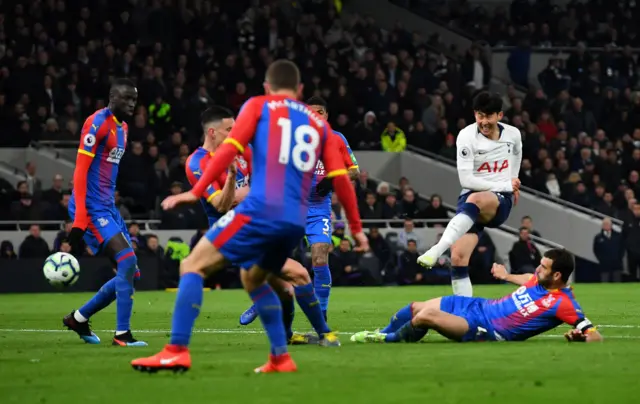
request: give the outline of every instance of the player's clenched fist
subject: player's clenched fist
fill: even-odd
[[[517,178],[513,178],[512,181],[512,187],[514,192],[519,191],[521,185],[521,181]]]
[[[495,278],[499,280],[504,280],[508,277],[508,273],[505,266],[500,264],[494,263],[492,267],[491,272],[494,277]]]
[[[186,192],[176,195],[169,196],[162,201],[161,205],[164,210],[169,210],[175,208],[177,205],[187,203],[194,203],[198,201],[198,197],[196,197],[193,193],[189,192]]]
[[[585,342],[586,340],[586,335],[581,331],[577,329],[573,329],[564,334],[565,339],[570,342]]]
[[[354,248],[354,251],[359,252],[365,252],[369,250],[369,242],[367,236],[362,232],[358,232],[353,235],[353,237],[358,245]]]

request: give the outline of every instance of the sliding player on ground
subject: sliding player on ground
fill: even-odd
[[[192,366],[188,347],[193,327],[202,303],[204,277],[231,261],[248,270],[242,274],[243,285],[254,302],[271,345],[268,363],[254,370],[259,373],[296,371],[297,367],[288,353],[286,335],[282,318],[282,308],[279,298],[267,281],[270,274],[279,274],[291,252],[304,235],[308,206],[308,198],[316,162],[321,158],[334,181],[334,187],[345,210],[356,239],[364,249],[368,248],[368,241],[362,230],[354,191],[338,151],[338,141],[325,121],[297,99],[301,91],[300,73],[296,65],[286,60],[280,60],[271,64],[267,70],[265,86],[266,96],[253,97],[245,103],[230,135],[217,150],[203,175],[191,192],[169,197],[163,203],[163,208],[169,209],[181,203],[194,203],[203,195],[204,191],[232,162],[238,152],[242,153],[251,142],[253,146],[253,169],[252,186],[246,199],[222,217],[199,242],[190,255],[181,262],[181,278],[173,318],[171,341],[161,352],[153,356],[132,361],[134,369],[153,372],[161,369],[186,370]]]
[[[523,341],[555,328],[564,323],[574,328],[565,334],[565,338],[572,342],[589,342],[602,341],[602,336],[585,316],[571,289],[567,284],[570,276],[574,269],[574,257],[564,249],[551,249],[546,252],[540,262],[535,274],[509,275],[503,265],[494,264],[492,271],[495,277],[520,286],[516,291],[500,299],[489,299],[458,296],[445,296],[418,303],[409,304],[400,310],[392,317],[389,325],[379,332],[371,332],[363,331],[352,336],[351,341],[366,343],[371,342],[384,343],[407,342],[419,342],[431,329],[449,339],[460,342],[485,341]]]
[[[317,333],[314,342],[324,346],[339,346],[340,342],[336,333],[332,333],[325,320],[315,295],[308,272],[301,264],[289,258],[285,264],[280,275],[284,279],[274,276],[269,276],[269,282],[280,298],[283,309],[283,320],[288,342],[294,344],[303,343],[309,338],[302,334],[292,332],[292,325],[295,311],[293,299],[294,295]],[[207,187],[201,201],[209,221],[210,227],[214,225],[217,220],[245,198],[249,190],[252,158],[251,147],[247,147],[243,154],[237,156],[234,163],[230,164],[228,173],[224,173],[219,180]],[[201,119],[204,135],[204,144],[190,156],[185,167],[188,180],[193,187],[200,178],[209,160],[227,137],[234,124],[233,112],[225,108],[214,106],[203,112]],[[285,281],[290,281],[291,285]]]
[[[139,278],[136,256],[132,247],[127,227],[115,204],[115,190],[119,164],[126,148],[128,128],[124,119],[132,115],[137,101],[137,89],[131,81],[126,79],[117,79],[110,88],[108,107],[97,111],[86,120],[83,126],[74,175],[73,191],[69,206],[69,214],[73,221],[73,227],[69,236],[69,241],[75,254],[81,254],[83,239],[94,255],[103,252],[113,261],[117,270],[116,276],[105,284],[92,299],[79,309],[72,312],[63,318],[63,325],[77,333],[86,343],[97,344],[101,341],[92,331],[89,324],[89,318],[109,305],[115,300],[117,308],[115,334],[111,344],[119,346],[147,346],[145,342],[135,340],[130,330],[130,320],[133,306],[134,278]]]
[[[485,227],[493,228],[502,225],[508,218],[513,205],[518,202],[520,182],[518,175],[522,158],[522,143],[520,131],[515,127],[499,122],[503,117],[501,96],[482,91],[472,100],[476,123],[469,125],[460,132],[456,141],[457,151],[457,168],[462,191],[458,200],[457,215],[449,222],[438,243],[418,258],[418,263],[428,268],[433,267],[439,258],[447,249],[451,248],[452,284],[454,294],[469,297],[473,295],[472,285],[469,277],[468,268],[470,258],[478,242],[479,235]]]
[[[331,242],[331,204],[332,180],[326,177],[326,171],[322,161],[318,161],[314,174],[311,194],[309,198],[309,210],[306,228],[306,241],[311,246],[312,264],[314,275],[313,283],[315,292],[326,320],[329,299],[332,282],[330,270],[328,264],[329,250]],[[342,142],[340,151],[343,157],[343,161],[349,170],[349,175],[352,180],[357,179],[359,172],[358,164],[356,158],[343,134],[333,131]],[[322,97],[313,97],[305,102],[310,107],[324,119],[328,121],[327,103]],[[240,316],[240,325],[247,325],[254,321],[257,316],[254,305]],[[313,335],[294,334],[293,344],[318,343]]]

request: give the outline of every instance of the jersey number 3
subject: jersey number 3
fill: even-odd
[[[315,169],[317,157],[316,154],[316,149],[320,141],[320,136],[318,132],[314,127],[305,124],[296,127],[292,135],[292,123],[290,119],[282,117],[278,119],[277,123],[281,130],[281,142],[279,156],[279,163],[285,165],[291,160],[296,169],[303,172],[308,172]],[[294,144],[292,149],[292,136]],[[303,159],[306,153],[306,161]]]

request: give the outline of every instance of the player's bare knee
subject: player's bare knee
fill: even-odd
[[[467,203],[472,203],[478,206],[479,210],[482,212],[494,210],[498,207],[499,202],[497,196],[491,192],[478,192],[470,194],[466,200]]]
[[[425,307],[416,314],[413,318],[413,323],[415,326],[428,327],[432,327],[436,322],[438,316],[439,310],[433,309],[435,308]]]
[[[451,248],[451,262],[452,266],[465,266],[469,265],[470,255],[468,252],[461,248]]]

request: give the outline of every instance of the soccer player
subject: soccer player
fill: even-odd
[[[285,263],[280,277],[270,276],[269,282],[279,296],[283,307],[283,320],[288,341],[293,344],[299,344],[308,339],[301,334],[292,332],[292,326],[294,315],[294,306],[292,298],[294,295],[316,331],[318,337],[313,340],[323,346],[340,346],[337,334],[331,332],[322,313],[308,273],[302,265],[289,258]],[[228,173],[207,187],[201,200],[209,221],[210,227],[233,206],[245,198],[249,189],[252,157],[250,146],[243,154],[236,157],[235,162],[230,165]],[[214,106],[203,112],[201,122],[204,132],[204,144],[195,151],[189,158],[185,167],[188,180],[193,187],[202,175],[208,161],[222,143],[227,137],[234,123],[234,118],[232,112],[225,108]],[[290,281],[292,286],[279,277]]]
[[[311,194],[309,200],[309,210],[306,228],[306,241],[311,246],[312,264],[314,275],[314,290],[320,304],[326,321],[329,297],[332,282],[330,269],[328,265],[329,249],[331,242],[331,188],[332,180],[327,177],[322,161],[318,161],[315,171]],[[357,179],[359,172],[358,163],[344,135],[339,132],[334,131],[341,141],[341,152],[343,160],[349,171],[349,175],[352,180]],[[324,119],[328,121],[327,103],[322,97],[311,97],[306,103]],[[257,313],[253,305],[240,316],[240,325],[248,325],[256,319]],[[315,343],[318,341],[311,335],[294,334],[293,343]]]
[[[97,344],[101,341],[92,331],[89,324],[89,318],[115,301],[117,306],[116,326],[112,345],[123,346],[147,346],[145,342],[135,340],[130,330],[130,320],[133,306],[134,278],[139,278],[136,256],[132,247],[128,230],[115,204],[115,190],[119,164],[126,148],[128,127],[124,119],[133,113],[138,94],[135,86],[129,79],[117,79],[110,87],[108,107],[97,111],[87,119],[83,125],[74,173],[73,191],[69,206],[69,214],[73,221],[72,229],[69,235],[69,242],[74,252],[79,253],[83,239],[94,255],[102,251],[112,260],[117,270],[116,276],[105,284],[92,299],[79,309],[73,311],[63,318],[63,325],[76,332],[86,343]]]
[[[201,202],[209,223],[209,227],[213,226],[218,219],[247,194],[250,181],[251,163],[251,148],[247,148],[243,154],[237,156],[235,160],[229,167],[229,172],[225,174],[219,179],[214,181],[205,189]],[[232,112],[222,107],[214,106],[204,111],[201,117],[201,122],[204,132],[204,143],[189,156],[185,165],[187,178],[190,184],[194,186],[202,175],[210,159],[232,129],[234,118]]]
[[[571,289],[567,284],[570,276],[574,269],[574,257],[564,249],[551,249],[545,253],[534,275],[529,274],[517,275],[508,274],[504,266],[495,264],[491,270],[496,278],[510,282],[520,286],[516,291],[500,299],[489,299],[458,296],[448,296],[432,299],[425,302],[409,304],[396,313],[387,327],[380,332],[361,332],[352,336],[352,342],[418,342],[432,329],[450,340],[461,342],[484,341],[523,341],[557,327],[564,322],[574,328],[565,334],[566,339],[573,342],[589,342],[602,341],[602,336],[585,316]]]
[[[452,284],[454,294],[469,297],[473,295],[472,285],[468,273],[469,260],[478,242],[479,235],[485,227],[493,228],[502,225],[508,218],[513,205],[518,202],[520,182],[518,175],[522,158],[522,143],[520,131],[515,127],[499,122],[503,117],[501,96],[481,91],[473,101],[473,106],[476,122],[461,130],[456,141],[457,151],[457,168],[462,191],[458,201],[457,214],[448,224],[438,243],[418,258],[418,263],[428,268],[433,267],[439,258],[447,249],[451,248]]]
[[[188,347],[193,326],[202,304],[204,277],[224,266],[225,262],[236,263],[247,271],[242,274],[243,285],[255,304],[271,345],[269,361],[254,371],[261,373],[297,371],[297,367],[288,353],[281,304],[276,294],[266,281],[270,273],[279,273],[291,252],[304,234],[312,178],[317,159],[322,159],[334,183],[335,190],[346,212],[355,238],[365,250],[369,246],[363,232],[354,191],[338,151],[339,145],[328,124],[307,106],[296,100],[301,90],[299,70],[295,64],[286,60],[277,60],[267,68],[265,86],[266,96],[253,97],[245,103],[229,136],[218,149],[195,187],[189,192],[169,197],[162,204],[164,209],[169,209],[179,204],[196,202],[215,178],[221,174],[239,152],[243,152],[250,142],[253,146],[253,171],[252,185],[247,198],[221,218],[198,243],[190,255],[181,262],[181,278],[173,318],[171,341],[161,352],[153,356],[132,361],[132,366],[139,371],[186,370],[192,366]]]

